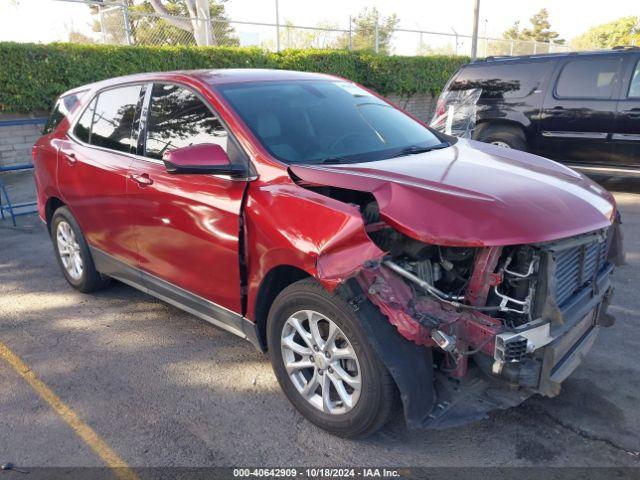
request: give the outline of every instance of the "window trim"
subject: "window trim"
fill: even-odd
[[[561,63],[559,70],[555,78],[552,93],[554,99],[572,101],[578,100],[601,101],[609,101],[616,100],[619,89],[621,74],[621,68],[624,62],[624,58],[619,55],[611,57],[605,56],[599,58],[595,57],[572,58],[568,59],[563,63]],[[610,95],[607,97],[596,97],[582,96],[570,97],[560,96],[557,91],[559,81],[565,68],[571,63],[580,62],[580,61],[595,62],[604,59],[606,60],[612,58],[618,62]]]

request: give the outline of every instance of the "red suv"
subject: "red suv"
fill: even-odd
[[[345,436],[365,435],[382,427],[400,398],[407,423],[413,427],[441,427],[481,418],[491,409],[513,407],[535,392],[553,397],[590,347],[600,327],[614,321],[605,311],[611,295],[610,273],[622,257],[619,222],[612,196],[590,180],[564,166],[530,154],[439,134],[367,89],[345,79],[319,74],[262,70],[201,71],[143,74],[109,80],[74,89],[61,96],[34,154],[40,216],[49,227],[56,255],[68,282],[82,292],[95,291],[116,278],[244,338],[269,354],[276,376],[287,397],[306,418],[328,431]]]

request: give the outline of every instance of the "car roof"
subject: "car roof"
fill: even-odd
[[[567,57],[576,56],[611,55],[615,54],[640,52],[640,47],[616,47],[609,50],[580,51],[578,52],[562,52],[543,54],[522,55],[514,56],[489,56],[483,59],[478,59],[467,65],[476,65],[494,63],[514,63],[520,61],[527,60],[563,58]]]
[[[64,92],[61,97],[88,90],[99,89],[111,86],[116,86],[123,83],[179,80],[189,77],[202,81],[213,86],[245,82],[265,82],[299,80],[343,80],[339,77],[327,74],[271,69],[202,69],[198,70],[186,70],[162,72],[149,72],[116,77],[77,87]]]

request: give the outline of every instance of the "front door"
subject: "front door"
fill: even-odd
[[[592,56],[569,57],[558,64],[557,71],[545,97],[539,124],[538,137],[539,154],[558,161],[576,165],[607,165],[611,163],[613,151],[610,136],[612,131],[617,101],[615,97],[619,87],[623,57],[619,55],[596,55]]]
[[[65,201],[76,218],[89,245],[109,255],[134,267],[138,258],[130,220],[128,200],[126,194],[126,181],[136,144],[134,131],[142,101],[142,85],[135,85],[109,89],[99,93],[89,104],[74,126],[68,139],[59,142],[58,183]],[[109,274],[102,265],[98,265],[99,270]]]
[[[627,77],[623,87],[623,92],[619,101],[614,125],[612,138],[614,150],[614,160],[616,165],[620,167],[640,167],[640,55],[635,55],[629,67]]]
[[[241,297],[239,247],[240,215],[246,181],[204,174],[169,174],[160,158],[165,151],[195,144],[216,143],[224,147],[233,161],[241,153],[222,124],[203,100],[187,87],[171,84],[154,84],[147,112],[142,113],[147,121],[139,147],[143,157],[134,160],[127,186],[139,257],[139,264],[149,288],[169,300],[175,299],[184,304],[191,304],[195,312],[218,307],[241,314]]]

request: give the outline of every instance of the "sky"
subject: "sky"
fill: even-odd
[[[355,15],[365,7],[376,6],[383,16],[395,13],[400,19],[400,27],[450,33],[454,30],[461,34],[470,34],[472,30],[473,0],[279,0],[280,21],[291,20],[295,25],[310,26],[326,23],[347,29],[349,15]],[[552,29],[558,31],[563,39],[571,39],[594,25],[610,21],[623,16],[640,15],[640,0],[610,0],[605,3],[593,0],[480,0],[480,36],[498,37],[518,19],[523,24],[528,24],[528,19],[541,8],[548,8]],[[38,42],[65,41],[70,30],[90,33],[91,16],[86,5],[55,0],[0,0],[0,41]],[[275,22],[275,0],[230,0],[225,4],[229,18],[240,21]],[[410,41],[415,43],[415,39],[399,41],[400,45]]]

